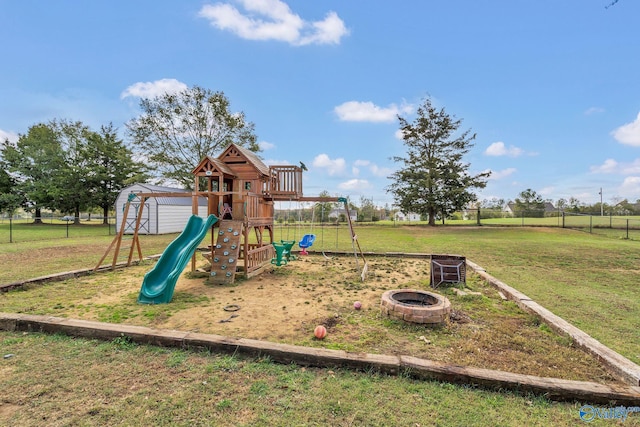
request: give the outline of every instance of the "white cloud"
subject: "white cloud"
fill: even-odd
[[[640,146],[640,112],[634,121],[621,126],[616,129],[611,133],[615,139],[619,142],[627,145],[636,146]]]
[[[633,175],[640,174],[640,159],[635,159],[633,162],[627,163],[622,164],[622,166],[620,172],[624,175]]]
[[[290,164],[292,163],[287,160],[270,159],[267,159],[263,160],[263,163],[268,166],[277,165],[292,165]]]
[[[486,149],[484,154],[490,156],[502,156],[517,157],[523,154],[524,152],[523,150],[514,146],[506,147],[503,141],[499,141],[493,143]]]
[[[345,191],[363,191],[368,190],[372,187],[369,181],[360,179],[352,179],[341,183],[337,185],[339,189]]]
[[[187,85],[175,79],[163,79],[150,82],[138,82],[130,86],[122,92],[120,98],[123,99],[128,97],[151,98],[164,95],[166,93],[176,93],[187,89]]]
[[[613,159],[607,159],[602,165],[596,166],[591,166],[589,170],[593,173],[610,174],[633,175],[640,174],[640,157],[630,162],[626,162],[620,163]]]
[[[345,171],[346,163],[343,158],[332,159],[326,154],[320,154],[314,158],[312,165],[315,167],[328,170],[327,171],[330,176],[342,174]]]
[[[352,174],[357,177],[360,173],[360,167],[365,167],[369,165],[370,165],[370,161],[366,160],[356,160],[353,165],[352,168]]]
[[[364,122],[393,122],[400,113],[409,113],[413,112],[413,105],[405,104],[399,106],[392,104],[385,108],[380,107],[371,102],[349,101],[334,108],[334,111],[341,121]]]
[[[275,144],[267,142],[268,141],[260,141],[258,144],[261,150],[269,150],[275,148]]]
[[[602,165],[596,166],[591,166],[590,169],[592,173],[603,173],[607,174],[616,172],[618,168],[618,162],[613,159],[607,159]]]
[[[517,171],[517,169],[515,168],[508,168],[501,171],[494,171],[490,169],[483,171],[483,173],[487,172],[491,172],[491,174],[488,179],[491,180],[500,180],[505,178],[511,175]]]
[[[378,177],[387,177],[394,171],[390,168],[384,167],[381,167],[375,164],[372,164],[369,169],[373,175],[377,176]]]
[[[401,129],[397,129],[394,134],[395,138],[401,141],[403,141],[404,140],[403,135],[403,133]]]
[[[598,107],[591,107],[584,112],[584,115],[588,115],[599,114],[605,112],[605,109]]]
[[[299,46],[313,44],[339,44],[342,37],[348,35],[349,31],[336,13],[331,10],[322,21],[305,21],[298,15],[292,12],[287,4],[279,0],[236,0],[245,11],[241,11],[229,3],[219,3],[203,6],[199,12],[199,16],[208,20],[211,25],[221,30],[227,30],[242,38],[252,40],[276,40]]]
[[[621,190],[626,194],[637,196],[640,195],[640,176],[630,176],[625,178],[621,186]]]
[[[548,186],[550,187],[545,187],[539,190],[538,193],[542,196],[549,196],[554,194],[555,188],[554,186]]]
[[[386,177],[390,175],[393,171],[392,169],[385,167],[381,167],[371,161],[367,160],[358,159],[354,163],[352,167],[352,171],[353,175],[357,176],[360,174],[361,168],[366,167],[373,176],[380,177]]]
[[[8,139],[11,142],[17,142],[19,138],[19,136],[17,133],[9,131],[5,131],[1,129],[0,130],[0,143],[4,143],[3,142]]]

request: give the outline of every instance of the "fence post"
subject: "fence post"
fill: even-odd
[[[481,214],[481,210],[479,206],[477,208],[477,225],[480,226],[481,224],[481,220],[480,216]]]
[[[588,216],[590,217],[590,224],[589,233],[592,233],[592,229],[593,215]]]
[[[629,237],[629,219],[626,219],[626,238],[628,241]]]
[[[562,211],[562,228],[565,228],[565,213],[566,212]]]
[[[13,243],[12,234],[12,216],[9,217],[10,233],[10,242],[8,243]]]

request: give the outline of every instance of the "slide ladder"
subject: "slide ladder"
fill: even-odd
[[[243,232],[243,221],[223,220],[219,222],[219,229],[217,233],[216,243],[212,251],[210,260],[211,262],[211,268],[210,275],[207,282],[213,284],[228,284],[234,282],[240,250],[241,243],[241,239]]]

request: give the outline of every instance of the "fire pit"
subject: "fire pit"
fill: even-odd
[[[422,324],[443,324],[448,317],[451,309],[450,301],[445,297],[435,293],[412,289],[388,290],[382,295],[381,302],[381,311],[388,316],[397,318],[408,322]]]

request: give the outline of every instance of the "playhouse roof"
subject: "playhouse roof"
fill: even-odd
[[[257,154],[241,146],[231,143],[222,153],[222,154],[217,158],[226,163],[232,163],[242,158],[253,165],[262,175],[269,176],[269,167],[264,164]]]
[[[229,167],[229,166],[222,161],[216,158],[209,156],[205,156],[200,162],[193,170],[192,173],[195,174],[208,171],[217,172],[221,174],[230,176],[235,177],[234,173]]]

